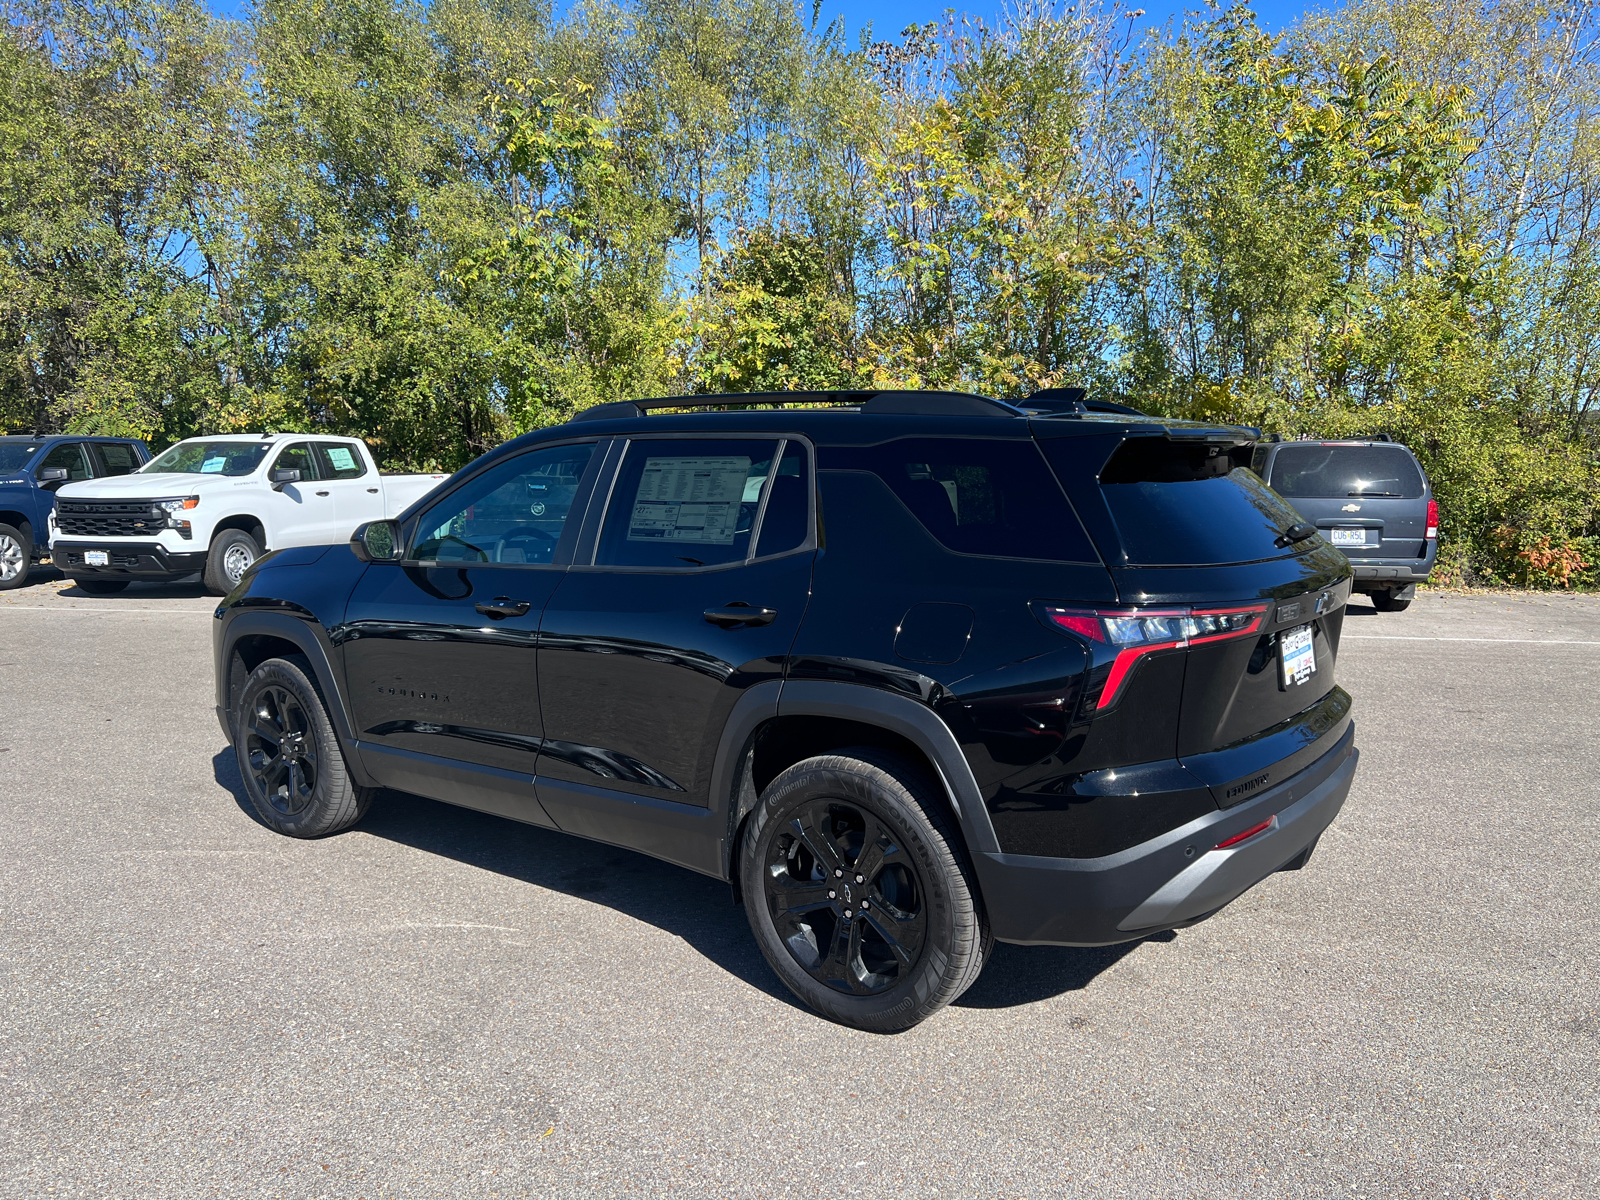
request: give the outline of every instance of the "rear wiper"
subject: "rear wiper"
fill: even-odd
[[[695,566],[707,565],[702,561],[691,557],[682,556],[678,556],[678,561],[682,561]]]
[[[1348,492],[1347,495],[1352,497],[1404,498],[1401,493],[1387,492],[1366,491],[1368,492]]]

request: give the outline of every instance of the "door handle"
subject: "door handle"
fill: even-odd
[[[379,491],[379,489],[375,487],[370,487],[366,489],[367,493],[372,494],[377,494]]]
[[[328,496],[330,494],[329,491],[323,490],[321,491],[317,491],[316,495],[324,497]]]
[[[730,629],[741,625],[762,626],[771,624],[778,614],[776,609],[752,606],[747,603],[735,601],[721,608],[707,609],[703,614],[706,621],[720,627]]]
[[[477,612],[496,620],[512,617],[522,617],[532,608],[530,602],[503,597],[496,597],[492,603],[480,603],[475,606]]]

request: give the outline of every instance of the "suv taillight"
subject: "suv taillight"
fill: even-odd
[[[1439,511],[1436,499],[1429,499],[1427,509],[1425,538],[1430,539],[1437,539],[1438,535]]]
[[[1048,624],[1088,644],[1091,652],[1090,668],[1080,711],[1096,716],[1115,705],[1137,660],[1150,652],[1254,635],[1260,630],[1268,605],[1264,603],[1245,605],[1147,608],[1088,608],[1045,601],[1034,603],[1035,612]]]

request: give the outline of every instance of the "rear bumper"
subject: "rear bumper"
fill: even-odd
[[[71,539],[58,536],[52,543],[51,552],[54,565],[69,577],[96,579],[173,579],[203,571],[206,565],[207,551],[175,552],[158,542],[127,542],[116,540]],[[87,565],[84,560],[85,553],[92,550],[107,552],[110,565],[103,567]]]
[[[1437,552],[1437,541],[1428,541],[1426,557],[1417,559],[1375,558],[1350,557],[1353,574],[1352,589],[1359,592],[1381,588],[1395,588],[1426,582],[1434,566]]]
[[[1311,765],[1273,789],[1232,808],[1209,813],[1152,840],[1103,858],[1069,859],[995,853],[975,854],[975,867],[996,938],[1012,943],[1089,946],[1124,942],[1197,921],[1214,913],[1311,846],[1337,815],[1347,797],[1359,758],[1352,724],[1337,745]],[[1265,831],[1224,851],[1211,848],[1270,819],[1274,823]]]

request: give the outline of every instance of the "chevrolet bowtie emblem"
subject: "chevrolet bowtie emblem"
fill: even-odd
[[[1357,504],[1345,504],[1340,511],[1347,512],[1356,512],[1360,511],[1361,506]]]

